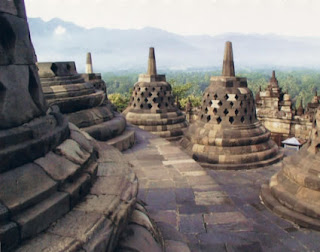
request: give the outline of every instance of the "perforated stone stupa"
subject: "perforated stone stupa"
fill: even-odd
[[[258,167],[267,165],[275,162],[282,158],[282,153],[280,153],[278,147],[270,138],[270,132],[257,120],[253,95],[251,91],[247,86],[247,79],[235,76],[232,46],[231,42],[226,42],[223,64],[222,76],[216,77],[211,77],[210,86],[204,91],[201,110],[199,114],[199,120],[189,126],[189,128],[184,137],[181,141],[181,145],[186,148],[194,158],[205,166],[212,168],[223,169],[236,169]]]
[[[77,72],[75,62],[60,62],[38,63],[40,79],[45,97],[49,105],[57,105],[62,113],[66,114],[70,121],[96,139],[102,141],[107,141],[114,146],[121,150],[125,150],[134,144],[134,131],[126,129],[126,121],[124,117],[117,112],[113,111],[112,106],[108,99],[106,91],[106,85],[102,79],[100,74],[93,73],[91,54],[88,54],[86,65],[87,73],[81,75]]]
[[[262,185],[261,197],[266,206],[270,208],[274,212],[282,217],[292,221],[304,227],[320,230],[320,146],[320,108],[317,109],[313,123],[313,127],[309,141],[302,148],[298,153],[292,156],[285,158],[282,163],[282,169],[271,178],[269,185]]]
[[[174,104],[174,99],[171,86],[166,80],[165,75],[158,75],[157,72],[154,48],[150,48],[149,53],[148,70],[147,74],[141,74],[137,83],[135,83],[129,106],[124,112],[126,116],[127,121],[135,125],[142,129],[149,131],[152,133],[168,139],[174,139],[179,137],[183,134],[183,130],[187,127],[186,117]]]

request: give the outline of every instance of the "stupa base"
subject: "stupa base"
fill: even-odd
[[[269,187],[269,185],[265,184],[263,185],[262,185],[260,197],[261,200],[267,208],[276,214],[280,217],[288,220],[293,222],[302,227],[307,228],[308,228],[320,231],[320,220],[315,218],[312,218],[303,214],[302,214],[284,206],[273,196]]]
[[[199,162],[199,163],[202,167],[211,169],[216,170],[242,170],[251,169],[260,168],[271,165],[277,163],[283,159],[284,154],[282,150],[280,150],[278,154],[275,156],[269,159],[261,161],[251,163],[233,164],[214,164],[202,162]]]

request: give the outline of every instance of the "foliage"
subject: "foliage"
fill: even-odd
[[[118,112],[122,112],[128,105],[130,100],[129,96],[126,93],[125,95],[118,93],[114,93],[109,95],[108,94],[108,98],[115,107],[117,108]]]
[[[320,72],[315,70],[301,69],[296,70],[286,70],[276,71],[276,76],[283,91],[288,91],[297,107],[300,103],[301,97],[303,100],[304,106],[311,101],[316,88],[320,91]],[[167,78],[172,86],[174,96],[179,96],[180,104],[183,106],[187,100],[185,99],[189,96],[195,98],[191,101],[196,104],[202,96],[203,91],[209,86],[211,76],[218,76],[222,73],[219,71],[168,71],[166,74]],[[117,73],[105,73],[103,77],[107,84],[108,92],[109,94],[118,93],[125,96],[124,103],[128,104],[128,93],[129,91],[137,80],[139,73],[137,72],[125,72],[124,71]],[[260,70],[245,70],[237,72],[237,76],[243,77],[247,77],[248,81],[248,87],[253,91],[254,95],[258,92],[260,85],[262,90],[266,88],[272,73],[272,69],[262,69]],[[119,99],[118,105],[121,107]]]
[[[191,89],[192,85],[191,83],[183,84],[177,84],[176,81],[172,80],[170,81],[172,88],[172,94],[174,97],[174,98],[178,97],[179,101],[187,96],[188,91]]]
[[[182,98],[180,101],[181,108],[185,109],[186,105],[188,101],[189,98],[192,105],[192,107],[199,107],[201,104],[201,98],[200,96],[196,96],[192,94],[185,98]]]

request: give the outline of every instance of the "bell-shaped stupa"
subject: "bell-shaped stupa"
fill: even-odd
[[[320,108],[318,108],[314,117],[313,126],[309,140],[298,153],[284,159],[282,163],[282,169],[271,178],[269,185],[262,185],[261,197],[265,205],[278,215],[294,222],[301,226],[320,230],[320,122]]]
[[[107,96],[105,82],[101,79],[101,74],[93,72],[91,53],[88,53],[86,63],[86,74],[78,74],[76,67],[75,62],[58,62],[38,63],[39,73],[44,95],[49,105],[55,105],[59,106],[61,112],[67,115],[69,121],[89,134],[96,139],[102,141],[106,141],[120,150],[126,150],[134,144],[135,135],[134,131],[126,129],[126,122],[125,118],[114,110]]]
[[[279,150],[278,146],[270,139],[270,132],[257,120],[254,99],[252,92],[247,86],[247,79],[235,76],[232,46],[231,42],[226,42],[225,54],[224,55],[222,76],[215,77],[211,77],[210,84],[208,88],[204,91],[201,109],[199,113],[199,120],[190,125],[181,143],[194,158],[205,166],[216,169],[245,169],[264,166],[276,162],[282,158],[282,154]]]
[[[69,127],[67,118],[60,114],[57,108],[48,108],[44,98],[37,70],[35,53],[30,38],[28,25],[23,0],[16,1],[1,1],[0,6],[0,126],[0,250],[8,251],[17,246],[24,240],[34,236],[45,229],[52,223],[70,211],[77,202],[87,194],[95,178],[94,174],[97,168],[97,152],[91,143],[79,129],[74,126]]]
[[[154,48],[150,48],[149,53],[148,70],[147,74],[142,74],[140,75],[137,83],[135,83],[129,106],[124,112],[126,116],[127,121],[137,126],[142,129],[149,131],[152,133],[168,139],[175,139],[181,137],[183,131],[187,126],[186,116],[174,105],[175,100],[172,94],[172,89],[170,84],[166,80],[165,75],[158,75],[157,72]]]
[[[45,101],[39,78],[34,50],[31,42],[25,9],[24,0],[0,1],[0,172],[0,252],[13,251],[120,251],[121,247],[131,251],[136,250],[136,244],[151,251],[163,251],[163,237],[148,217],[145,208],[137,201],[138,181],[129,164],[121,153],[107,143],[97,141],[68,121],[66,117],[60,113],[57,106],[48,107]]]

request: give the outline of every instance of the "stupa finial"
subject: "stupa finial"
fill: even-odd
[[[232,43],[229,41],[227,41],[225,45],[225,50],[224,54],[223,65],[222,76],[235,76],[234,64],[233,57]]]
[[[154,48],[152,47],[150,47],[149,50],[149,55],[148,66],[148,70],[147,74],[150,75],[157,75],[156,64]]]
[[[93,73],[92,60],[91,53],[89,52],[87,53],[86,64],[86,73],[89,74]]]

